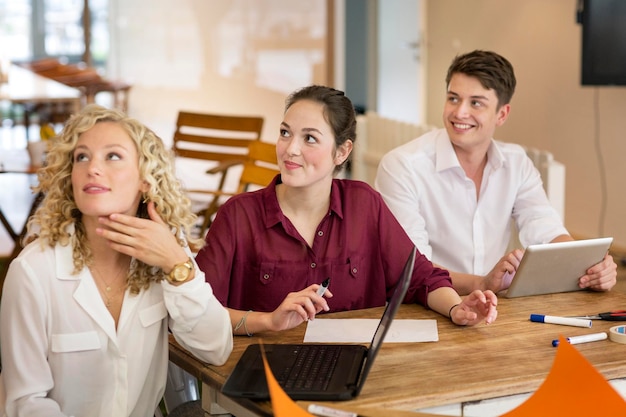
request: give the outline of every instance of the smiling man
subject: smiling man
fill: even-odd
[[[511,219],[516,223],[522,245],[573,240],[547,199],[539,173],[521,146],[493,140],[495,129],[504,124],[510,113],[510,103],[516,84],[513,67],[508,60],[494,52],[477,50],[455,57],[446,76],[446,99],[443,111],[444,128],[430,132],[393,150],[383,157],[379,166],[375,185],[392,211],[420,251],[436,265],[449,270],[455,289],[462,295],[477,289],[499,291],[507,288],[523,254],[521,249],[506,252],[511,235]],[[581,287],[601,291],[609,290],[616,284],[616,264],[608,253],[603,261],[591,267],[579,281]]]

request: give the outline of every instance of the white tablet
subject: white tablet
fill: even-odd
[[[508,289],[500,294],[507,298],[554,293],[578,291],[578,279],[585,274],[587,269],[603,260],[609,249],[613,239],[612,237],[543,244],[529,245],[526,249],[524,255]]]

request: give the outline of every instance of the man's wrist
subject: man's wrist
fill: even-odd
[[[477,285],[473,286],[477,289],[484,292],[485,291],[490,289],[489,285],[491,278],[489,274],[483,277],[481,276],[477,276],[478,280],[477,281]]]

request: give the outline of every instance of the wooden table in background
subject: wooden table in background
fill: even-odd
[[[71,113],[77,112],[80,108],[82,95],[80,90],[70,87],[51,79],[39,75],[25,68],[15,65],[11,65],[8,76],[8,83],[4,83],[0,84],[0,100],[7,100],[14,104],[23,106],[27,138],[28,140],[29,113],[28,106],[49,105],[69,105]]]
[[[10,254],[5,258],[0,266],[0,293],[1,295],[3,282],[10,263],[20,252],[22,248],[20,242],[27,232],[26,225],[28,219],[34,212],[42,199],[43,195],[39,194],[32,197],[32,201],[24,206],[29,208],[24,219],[26,219],[21,228],[17,229],[11,224],[7,216],[0,206],[0,222],[14,242],[13,248]],[[34,176],[38,168],[31,165],[26,149],[20,150],[3,150],[0,159],[0,175],[5,174]]]
[[[499,315],[495,324],[472,327],[459,327],[440,316],[417,305],[402,305],[396,319],[437,319],[440,342],[403,344],[390,343],[383,345],[361,394],[357,399],[328,405],[357,410],[372,409],[388,409],[382,414],[365,414],[391,416],[394,410],[415,410],[448,404],[462,404],[535,391],[545,379],[553,364],[556,350],[550,343],[560,335],[567,337],[610,330],[617,322],[594,321],[591,329],[529,322],[531,313],[566,316],[592,314],[610,310],[626,308],[626,281],[620,280],[617,287],[609,293],[579,292],[499,300]],[[238,417],[249,415],[272,416],[269,403],[227,397],[218,392],[248,344],[262,341],[266,343],[302,343],[306,325],[289,331],[263,334],[249,338],[237,336],[232,355],[224,366],[211,366],[198,361],[170,338],[170,360],[200,379],[203,384],[203,406],[208,413],[213,401]],[[626,345],[606,340],[575,346],[608,380],[626,378]],[[323,316],[330,318],[380,318],[383,308],[337,313]]]
[[[32,165],[28,153],[26,149],[15,149],[13,150],[3,150],[0,159],[0,174],[8,174],[31,175],[36,174],[38,167]],[[15,242],[19,238],[24,229],[16,231],[9,222],[0,207],[0,221]],[[31,215],[35,207],[32,204],[29,216]]]

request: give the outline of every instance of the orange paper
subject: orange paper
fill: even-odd
[[[609,417],[613,416],[620,417],[626,416],[626,402],[605,379],[582,355],[579,351],[562,336],[560,336],[555,359],[552,367],[546,379],[534,394],[517,408],[503,415],[502,417],[566,416],[571,417],[581,417],[598,416]]]
[[[264,349],[261,345],[261,351],[263,360],[267,383],[269,390],[273,412],[275,417],[315,417],[297,405],[284,391],[275,378],[267,361]]]
[[[614,417],[626,417],[626,402],[594,367],[561,335],[553,365],[546,379],[534,394],[517,408],[500,417],[508,417],[566,416],[571,417],[587,417],[591,416]],[[261,348],[273,412],[276,417],[298,417],[303,416],[312,417],[314,416],[301,408],[285,393],[276,380],[267,361],[265,353]]]

